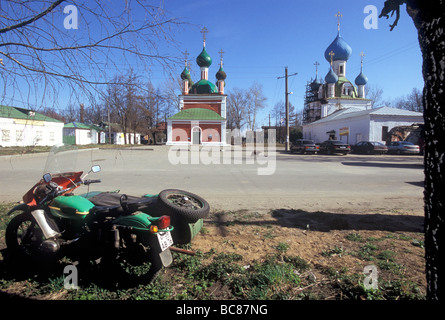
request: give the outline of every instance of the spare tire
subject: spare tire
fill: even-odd
[[[210,207],[207,201],[201,197],[197,195],[187,191],[172,189],[167,189],[160,192],[158,196],[157,206],[160,213],[168,215],[174,218],[178,218],[183,221],[189,223],[193,223],[202,218],[207,217],[210,210]]]

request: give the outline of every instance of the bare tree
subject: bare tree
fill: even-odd
[[[423,112],[423,105],[422,100],[423,96],[422,92],[418,89],[417,88],[413,88],[410,94],[401,97],[396,100],[395,105],[396,108],[404,109],[406,110],[418,112]]]
[[[441,0],[386,0],[380,16],[388,18],[396,12],[396,19],[391,26],[391,30],[396,26],[400,16],[400,6],[406,3],[406,11],[412,19],[417,30],[419,43],[423,58],[422,69],[424,84],[423,95],[425,148],[424,157],[424,167],[425,179],[424,183],[425,235],[425,246],[427,295],[428,299],[440,300],[444,299],[444,282],[445,278],[443,260],[445,219],[444,215],[445,199],[445,144],[443,140],[445,133],[445,96],[443,90],[443,80],[445,76],[445,1]]]
[[[265,102],[267,99],[263,94],[263,89],[261,84],[255,82],[248,90],[248,101],[246,113],[246,118],[249,129],[250,130],[254,131],[256,126],[256,118],[258,111],[262,109],[266,106]]]
[[[62,0],[1,0],[0,7],[0,81],[3,85],[1,99],[3,103],[17,100],[36,105],[44,105],[49,99],[58,102],[58,92],[63,89],[69,89],[72,95],[82,95],[93,100],[98,85],[109,83],[107,71],[111,69],[120,70],[128,65],[147,70],[151,66],[159,64],[165,67],[176,58],[160,53],[160,45],[174,45],[173,28],[181,23],[176,19],[168,17],[162,7],[163,1],[129,0],[114,1],[90,0],[73,0],[69,2]],[[29,97],[36,97],[33,102]]]
[[[245,125],[246,121],[246,112],[248,104],[248,95],[246,90],[235,87],[228,93],[227,102],[227,129],[241,129]]]
[[[383,90],[380,86],[376,85],[368,84],[365,88],[366,94],[366,98],[371,100],[371,108],[377,108],[382,106],[386,103],[383,100]]]

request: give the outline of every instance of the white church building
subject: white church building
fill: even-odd
[[[347,63],[352,53],[352,49],[346,41],[340,36],[340,22],[337,26],[337,36],[325,51],[324,56],[329,64],[329,69],[322,83],[318,78],[318,68],[315,79],[307,84],[303,116],[303,137],[319,143],[329,139],[341,140],[352,145],[362,141],[377,141],[385,143],[387,139],[387,134],[393,127],[424,123],[422,113],[387,107],[373,109],[371,100],[365,97],[365,87],[368,81],[363,72],[363,53],[361,53],[361,70],[354,80],[355,86],[347,77]],[[337,13],[337,17],[342,16]]]

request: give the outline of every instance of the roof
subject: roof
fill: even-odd
[[[179,112],[171,117],[168,118],[168,120],[226,120],[217,113],[211,110],[202,108],[191,108]]]
[[[347,78],[343,76],[339,76],[335,86],[335,97],[342,98],[352,98],[356,99],[357,97],[356,87],[352,84],[352,82],[347,79]],[[342,85],[346,84],[344,83],[349,83],[351,86],[352,92],[353,90],[352,96],[346,95],[343,94]]]
[[[98,126],[86,124],[78,122],[71,122],[64,125],[64,128],[68,128],[83,129],[89,130],[93,129],[97,131],[102,131],[103,129]]]
[[[0,105],[0,117],[5,118],[19,119],[32,120],[52,122],[63,122],[58,120],[39,113],[32,110],[22,108],[7,106]]]
[[[354,107],[342,109],[334,112],[326,117],[311,123],[315,124],[327,122],[335,120],[342,120],[350,118],[371,115],[399,116],[423,117],[423,114],[419,112],[415,112],[402,109],[387,107],[380,107],[380,108],[364,110],[360,108],[356,108]]]
[[[218,90],[216,86],[211,82],[207,80],[203,79],[201,79],[201,80],[194,84],[193,85],[191,91],[196,94],[203,94],[218,93]]]

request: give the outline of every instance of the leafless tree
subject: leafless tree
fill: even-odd
[[[248,95],[246,90],[235,87],[228,93],[227,102],[227,129],[241,129],[245,125],[246,121],[246,113],[248,102]]]
[[[371,108],[377,108],[382,106],[386,103],[383,100],[383,90],[380,86],[371,84],[369,84],[365,86],[366,95],[365,93],[366,98],[371,100]]]
[[[399,98],[395,101],[395,107],[397,108],[418,112],[423,112],[423,104],[422,102],[423,96],[422,92],[418,89],[414,87],[410,94],[403,96]]]
[[[246,113],[246,118],[248,126],[248,129],[254,131],[256,127],[256,117],[259,110],[263,109],[266,105],[265,103],[267,99],[264,95],[262,85],[256,82],[248,89],[248,101]]]
[[[68,2],[64,0],[1,0],[0,6],[0,84],[3,88],[0,97],[1,103],[12,103],[20,101],[34,105],[44,105],[50,101],[57,103],[59,91],[68,89],[71,95],[94,99],[98,85],[111,83],[107,75],[109,70],[116,70],[137,65],[140,70],[147,70],[154,65],[168,66],[169,62],[176,61],[176,57],[160,53],[162,46],[175,45],[173,30],[182,22],[167,15],[163,9],[163,0],[105,0],[73,0]],[[166,52],[165,47],[161,51]]]

